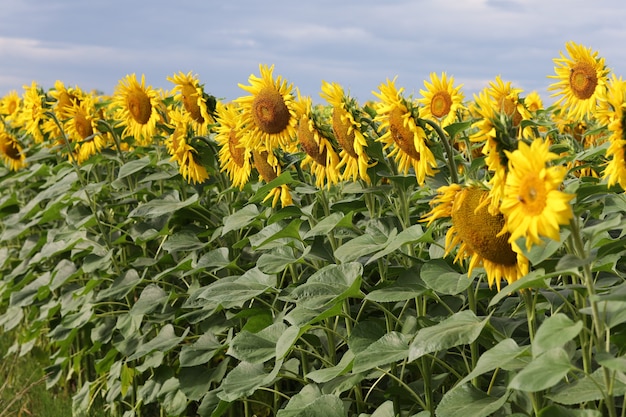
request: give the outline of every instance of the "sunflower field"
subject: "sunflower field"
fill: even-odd
[[[626,416],[626,236],[624,229],[626,174],[626,83],[590,48],[569,41],[555,60],[550,91],[555,103],[545,107],[538,92],[525,93],[498,76],[470,99],[447,73],[432,73],[417,97],[407,96],[395,78],[384,81],[372,92],[377,99],[360,104],[338,83],[322,81],[318,98],[307,97],[268,65],[240,85],[243,96],[230,101],[215,97],[193,72],[171,75],[171,91],[156,90],[134,74],[122,78],[111,96],[57,83],[46,91],[35,82],[0,98],[0,330],[13,343],[3,358],[37,353],[45,370],[47,387],[71,392],[73,416],[87,416],[96,408],[111,416],[353,417]]]

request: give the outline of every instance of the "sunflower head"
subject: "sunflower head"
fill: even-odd
[[[455,122],[457,110],[462,109],[462,103],[465,97],[461,91],[461,85],[454,87],[454,77],[448,77],[446,73],[442,73],[440,77],[434,72],[430,74],[430,83],[427,81],[424,82],[426,89],[419,92],[423,97],[417,101],[425,107],[421,107],[420,117],[441,121],[443,127]]]
[[[21,145],[16,137],[12,134],[6,131],[3,124],[0,124],[0,156],[3,160],[6,166],[12,171],[17,171],[26,165],[26,156]]]
[[[118,108],[118,112],[117,116],[121,121],[122,125],[126,126],[125,133],[131,135],[142,145],[147,145],[151,143],[156,130],[157,121],[161,120],[161,116],[158,110],[161,103],[161,99],[159,93],[150,86],[145,86],[145,77],[143,74],[139,82],[134,73],[123,78],[119,83],[114,96],[114,103]]]
[[[180,72],[167,79],[175,84],[173,92],[176,93],[185,110],[190,114],[191,119],[197,130],[198,135],[204,135],[208,133],[208,125],[214,123],[213,112],[215,111],[216,101],[214,97],[206,94],[197,77],[190,72],[186,74]]]

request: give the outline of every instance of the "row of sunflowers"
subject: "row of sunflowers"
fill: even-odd
[[[414,98],[392,78],[380,83],[371,100],[361,104],[337,83],[321,81],[320,104],[264,64],[240,87],[246,94],[229,101],[214,97],[193,72],[172,74],[170,91],[155,89],[134,74],[122,78],[111,96],[57,83],[47,91],[35,82],[0,98],[0,182],[0,328],[17,333],[11,353],[27,354],[36,345],[49,352],[49,387],[64,379],[74,394],[74,415],[83,415],[94,404],[106,404],[111,415],[293,416],[499,416],[512,415],[615,416],[626,409],[617,399],[626,393],[624,286],[622,218],[626,185],[625,84],[591,48],[570,41],[554,62],[551,105],[545,106],[538,92],[526,92],[498,76],[470,99],[450,75],[433,73]]]
[[[22,98],[14,90],[0,99],[0,151],[6,166],[15,172],[27,165],[28,148],[44,142],[80,165],[105,147],[113,147],[122,153],[130,148],[165,145],[172,160],[178,163],[182,177],[190,183],[202,183],[210,177],[202,158],[202,142],[214,141],[219,148],[219,170],[227,172],[233,187],[243,189],[255,169],[262,181],[271,182],[285,169],[281,155],[303,153],[301,167],[309,170],[317,188],[328,188],[342,181],[372,182],[367,170],[379,162],[367,151],[368,141],[379,141],[401,175],[413,175],[420,186],[439,170],[432,143],[438,140],[444,148],[451,185],[440,188],[428,221],[452,217],[454,226],[449,230],[446,251],[460,245],[457,260],[471,258],[470,269],[480,264],[486,268],[490,283],[500,286],[501,277],[511,283],[528,273],[528,263],[517,243],[523,237],[528,249],[544,236],[558,240],[560,226],[568,223],[573,214],[568,204],[573,196],[560,190],[569,169],[549,147],[566,133],[584,129],[588,117],[593,115],[598,124],[607,128],[610,135],[578,135],[582,146],[607,140],[606,165],[601,172],[570,167],[571,172],[606,177],[608,184],[626,187],[626,171],[622,119],[626,83],[611,73],[598,53],[572,42],[566,45],[569,56],[555,59],[555,82],[549,88],[558,99],[551,112],[546,112],[537,91],[524,95],[522,90],[497,77],[467,105],[460,85],[455,85],[454,78],[433,73],[416,100],[405,97],[395,80],[388,80],[372,93],[379,99],[362,107],[336,83],[323,82],[321,96],[329,105],[313,105],[311,97],[305,97],[282,77],[273,75],[274,68],[260,65],[260,77],[251,74],[248,85],[239,86],[250,94],[225,103],[208,94],[195,75],[180,73],[167,78],[175,85],[171,92],[158,91],[146,84],[144,75],[139,82],[134,74],[123,77],[112,97],[68,87],[59,81],[46,93],[35,82],[25,87]],[[465,168],[454,163],[460,152],[466,162],[483,155],[486,173],[459,184],[458,173]],[[469,142],[450,140],[442,129],[471,120]],[[279,185],[267,195],[273,206],[294,204],[288,185]],[[490,225],[476,236],[462,224],[469,214]],[[552,118],[560,130],[546,132],[537,121],[542,117]],[[113,125],[124,126],[122,136],[113,135]]]

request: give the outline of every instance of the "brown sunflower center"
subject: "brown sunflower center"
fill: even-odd
[[[10,101],[8,105],[8,114],[11,115],[17,110],[18,105],[17,101],[13,101],[15,100],[11,101]]]
[[[525,214],[533,216],[542,213],[547,203],[547,191],[544,184],[536,174],[525,177],[520,185],[518,199],[523,206]]]
[[[244,149],[239,146],[239,140],[235,130],[234,129],[230,131],[228,139],[229,151],[232,158],[237,165],[241,168],[243,167],[245,162],[244,155]]]
[[[73,105],[73,103],[78,101],[76,96],[67,92],[68,91],[61,91],[59,94],[57,104],[57,108],[62,112]]]
[[[253,150],[253,158],[255,166],[261,177],[267,182],[274,180],[277,176],[275,169],[267,162],[268,152],[266,151],[258,152],[260,151]]]
[[[413,159],[420,160],[420,153],[416,150],[414,142],[414,134],[404,123],[403,111],[395,107],[389,114],[389,127],[392,138],[399,148]]]
[[[595,69],[589,62],[578,62],[571,68],[569,82],[571,90],[577,98],[582,100],[589,99],[594,94],[598,81]]]
[[[304,115],[299,124],[297,133],[299,142],[304,151],[319,165],[326,166],[326,160],[327,152],[325,148],[321,153],[320,151],[320,147],[315,140],[314,133],[311,129],[308,122],[310,120]]]
[[[252,113],[256,126],[265,133],[270,134],[276,134],[282,132],[289,124],[291,115],[283,97],[280,92],[273,88],[263,88],[255,97],[252,104]]]
[[[76,112],[74,119],[74,125],[77,132],[83,140],[93,135],[93,129],[92,125],[85,115],[81,112]]]
[[[500,111],[506,115],[512,117],[513,126],[518,126],[522,119],[522,114],[518,111],[517,106],[517,101],[510,97],[503,97],[500,101]]]
[[[182,87],[182,98],[183,104],[185,108],[190,114],[195,121],[201,124],[204,123],[204,119],[202,115],[200,106],[198,104],[198,94],[196,89],[193,85],[189,84],[184,84]]]
[[[9,139],[8,141],[3,148],[4,152],[6,156],[13,160],[20,160],[20,150],[17,144],[14,140]]]
[[[359,158],[354,149],[355,134],[352,126],[349,121],[347,113],[344,109],[337,107],[333,108],[332,121],[332,128],[336,139],[340,146],[344,150],[353,158]]]
[[[452,99],[450,95],[447,91],[437,91],[434,95],[431,101],[430,105],[431,113],[434,117],[439,118],[445,117],[450,112],[452,104]]]
[[[478,207],[489,192],[476,188],[467,188],[456,197],[461,200],[455,202],[452,212],[452,222],[459,236],[466,245],[481,257],[496,264],[509,266],[517,264],[517,254],[512,250],[511,246],[507,241],[510,235],[508,233],[498,236],[505,222],[503,214],[491,215],[488,210],[488,205],[484,204],[477,211]]]
[[[152,107],[151,102],[149,97],[146,93],[139,89],[135,89],[128,94],[127,101],[127,106],[130,113],[134,120],[138,123],[143,125],[148,123],[149,120],[152,113]]]

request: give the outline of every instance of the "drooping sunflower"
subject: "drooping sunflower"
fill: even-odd
[[[55,83],[54,88],[49,91],[49,96],[54,99],[52,108],[60,121],[63,121],[69,117],[68,112],[69,108],[73,106],[74,103],[81,101],[86,94],[77,87],[75,88],[68,88],[62,81],[58,80]]]
[[[295,151],[295,142],[297,119],[294,107],[293,85],[284,80],[281,76],[273,77],[274,64],[270,67],[260,65],[261,78],[250,74],[249,81],[250,85],[239,84],[239,87],[251,94],[234,100],[241,108],[240,123],[243,134],[242,142],[250,150],[267,151],[270,159],[275,158],[273,150],[280,149],[290,152]]]
[[[181,102],[184,108],[191,116],[191,120],[197,135],[203,136],[208,134],[209,130],[209,126],[215,122],[211,113],[215,110],[208,107],[214,107],[215,99],[204,92],[204,86],[199,83],[198,77],[189,72],[187,74],[179,73],[167,78],[167,80],[175,84],[175,88],[171,91],[176,94],[177,99]]]
[[[106,144],[106,140],[97,129],[98,116],[93,97],[86,95],[79,101],[74,101],[70,107],[64,110],[68,118],[64,124],[65,129],[69,140],[75,146],[76,158],[76,163],[81,164],[104,148]]]
[[[270,158],[267,151],[252,150],[254,166],[259,174],[260,178],[266,182],[270,182],[278,177],[281,173],[281,166],[277,162],[277,158]],[[279,201],[281,202],[281,206],[285,207],[293,204],[292,197],[289,188],[285,183],[281,185],[273,188],[262,201],[272,200],[272,207],[276,207]]]
[[[16,90],[12,90],[7,94],[0,99],[0,115],[7,123],[11,123],[18,113],[22,104],[22,101]]]
[[[26,165],[26,156],[22,146],[19,142],[15,135],[5,130],[4,124],[0,122],[0,156],[7,167],[12,171],[17,171]]]
[[[323,116],[313,111],[312,100],[310,97],[303,97],[298,94],[298,99],[295,105],[299,120],[297,134],[299,146],[307,154],[301,164],[302,168],[309,167],[315,178],[315,184],[320,189],[325,187],[330,188],[330,186],[339,182],[340,178],[340,174],[337,168],[339,164],[339,157],[330,140],[323,131],[323,126],[327,126],[321,119]]]
[[[541,236],[545,236],[557,241],[560,239],[559,231],[560,225],[567,224],[573,215],[569,202],[575,196],[559,190],[566,174],[566,168],[562,166],[547,166],[548,162],[555,159],[559,156],[549,151],[550,143],[541,139],[536,139],[529,145],[520,141],[517,151],[507,152],[509,169],[507,174],[503,197],[500,208],[506,219],[505,229],[510,235],[508,240],[511,244],[521,237],[525,238],[527,250],[533,245],[542,243]]]
[[[178,164],[180,173],[187,182],[196,184],[201,183],[208,179],[209,175],[201,160],[200,156],[195,148],[189,144],[188,138],[191,127],[191,117],[188,113],[184,113],[179,109],[174,109],[169,112],[170,122],[173,125],[174,129],[170,136],[165,141],[166,147],[171,157],[170,160]]]
[[[239,126],[240,108],[236,103],[226,104],[217,101],[216,114],[216,119],[218,123],[215,138],[219,146],[218,156],[220,161],[220,171],[226,171],[233,185],[241,190],[248,181],[250,177],[252,168],[252,152],[241,143],[241,137],[242,133]]]
[[[565,44],[569,58],[560,51],[560,58],[553,59],[555,65],[554,69],[556,74],[547,76],[558,80],[547,88],[551,91],[556,91],[552,96],[558,98],[555,103],[567,110],[569,116],[579,120],[595,112],[598,98],[605,92],[610,69],[606,67],[604,58],[599,57],[598,52],[572,41]]]
[[[608,186],[612,186],[617,183],[626,191],[626,137],[625,133],[626,113],[626,82],[620,77],[613,75],[607,92],[605,96],[601,98],[599,109],[597,115],[599,120],[607,125],[608,130],[610,133],[609,139],[610,144],[606,152],[608,162],[603,174],[603,178],[607,179]]]
[[[361,124],[358,119],[358,106],[355,99],[345,96],[343,88],[339,84],[322,81],[322,93],[319,95],[328,102],[332,107],[332,129],[336,140],[341,148],[339,155],[341,159],[337,169],[343,168],[341,175],[341,180],[353,180],[360,179],[369,184],[371,180],[366,170],[370,167],[369,158],[366,152],[367,144],[366,140],[361,130]]]
[[[464,95],[461,90],[462,85],[454,86],[454,77],[448,77],[444,71],[440,77],[434,71],[430,75],[430,83],[424,80],[425,90],[420,90],[421,98],[416,100],[424,106],[420,110],[420,117],[440,122],[442,127],[444,127],[454,123],[457,117],[457,110],[460,110],[463,106]]]
[[[142,74],[140,83],[134,73],[126,76],[120,80],[114,94],[113,105],[118,107],[116,118],[121,121],[121,125],[125,126],[124,135],[128,135],[133,136],[137,144],[144,146],[150,145],[156,132],[156,127],[157,123],[161,118],[158,109],[161,100],[157,91],[150,86],[146,86],[145,81],[145,75]]]
[[[488,191],[478,186],[461,186],[457,184],[438,188],[438,196],[433,199],[431,203],[432,208],[422,221],[427,221],[429,225],[437,219],[450,218],[453,224],[446,233],[445,246],[445,256],[449,254],[458,246],[454,261],[459,262],[469,258],[468,273],[469,276],[475,267],[484,267],[490,287],[494,284],[500,292],[502,278],[510,284],[528,273],[529,263],[515,244],[510,244],[508,233],[502,233],[502,229],[505,223],[504,217],[501,213],[491,214],[488,210],[485,200],[490,198]]]
[[[45,101],[45,95],[42,89],[41,89],[34,80],[30,86],[24,85],[23,104],[23,110],[20,114],[21,116],[17,124],[25,129],[26,132],[31,135],[36,143],[42,143],[44,140],[44,134],[42,130],[42,122],[46,119],[44,114],[46,110],[44,105]]]
[[[377,116],[375,120],[380,122],[379,131],[385,131],[385,133],[377,139],[384,144],[383,149],[394,148],[389,152],[388,156],[395,159],[400,172],[406,175],[412,166],[419,185],[424,185],[425,177],[435,175],[437,163],[433,154],[426,144],[427,137],[423,128],[419,126],[415,118],[418,111],[413,105],[402,96],[403,88],[397,89],[394,80],[387,80],[387,84],[382,83],[379,87],[380,93],[374,91],[373,94],[381,100],[376,105]]]

